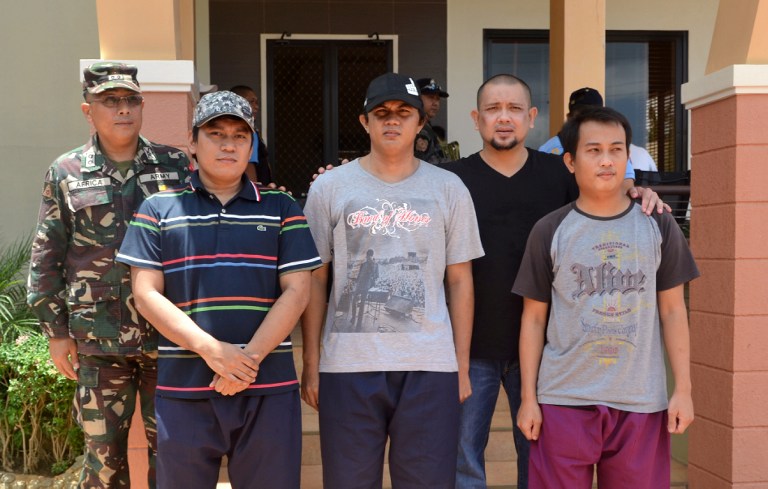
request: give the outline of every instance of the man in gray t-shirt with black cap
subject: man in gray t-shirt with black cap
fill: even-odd
[[[426,121],[417,85],[408,77],[390,72],[371,81],[360,121],[372,140],[370,153],[315,180],[304,209],[324,266],[313,272],[310,304],[302,319],[304,350],[302,398],[319,412],[324,485],[335,489],[381,487],[385,444],[390,441],[389,465],[393,486],[454,489],[460,403],[472,393],[468,375],[473,303],[471,260],[483,255],[474,209],[469,192],[457,176],[413,157],[414,140]],[[326,288],[331,260],[335,279],[326,310]]]

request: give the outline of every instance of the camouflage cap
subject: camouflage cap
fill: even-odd
[[[110,89],[123,88],[141,93],[141,89],[138,81],[136,77],[138,71],[136,66],[121,63],[111,62],[96,62],[85,68],[83,72],[84,79],[83,84],[83,91],[93,94],[97,94]]]
[[[226,115],[234,116],[241,119],[247,123],[251,130],[255,132],[253,116],[250,104],[242,97],[230,91],[220,91],[204,95],[200,100],[195,109],[193,119],[193,125],[198,128],[215,118]]]

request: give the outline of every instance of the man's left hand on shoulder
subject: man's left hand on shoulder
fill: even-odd
[[[662,200],[656,192],[649,188],[634,186],[629,189],[628,194],[630,198],[634,199],[641,198],[641,207],[644,213],[650,216],[655,208],[657,213],[661,214],[666,211],[671,213],[671,207]]]

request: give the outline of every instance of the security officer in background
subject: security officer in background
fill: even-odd
[[[431,121],[436,117],[440,109],[441,99],[449,96],[435,80],[430,78],[422,78],[415,81],[419,89],[427,118],[427,122],[416,138],[414,153],[416,157],[433,164],[449,161],[444,152],[441,146],[440,139],[431,125]]]
[[[28,302],[38,318],[43,332],[49,339],[50,356],[60,373],[78,383],[74,404],[76,418],[84,431],[87,453],[78,487],[96,488],[129,487],[128,452],[128,433],[139,393],[145,431],[149,444],[149,487],[155,488],[156,425],[154,411],[154,398],[157,375],[157,333],[136,311],[131,288],[129,267],[114,260],[134,212],[145,198],[156,192],[179,185],[189,178],[190,164],[184,151],[153,143],[140,136],[144,103],[135,66],[109,62],[97,62],[84,69],[82,113],[95,131],[87,143],[60,156],[50,167],[45,177],[38,223],[33,243],[28,288]]]

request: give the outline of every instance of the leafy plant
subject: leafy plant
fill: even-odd
[[[19,470],[25,473],[31,473],[49,465],[73,460],[82,450],[82,435],[71,415],[72,399],[76,385],[59,374],[49,359],[47,339],[39,332],[19,336],[15,341],[0,343],[0,392],[3,400],[0,406],[0,458],[4,470]]]
[[[30,258],[31,238],[26,237],[0,249],[0,341],[5,342],[14,340],[20,335],[37,330],[37,322],[31,310],[26,303],[25,271]]]
[[[0,464],[5,471],[21,471],[25,473],[60,471],[82,452],[83,437],[71,414],[71,407],[76,385],[59,374],[50,360],[47,340],[39,331],[38,323],[26,302],[25,272],[29,259],[31,240],[27,237],[0,249]]]

